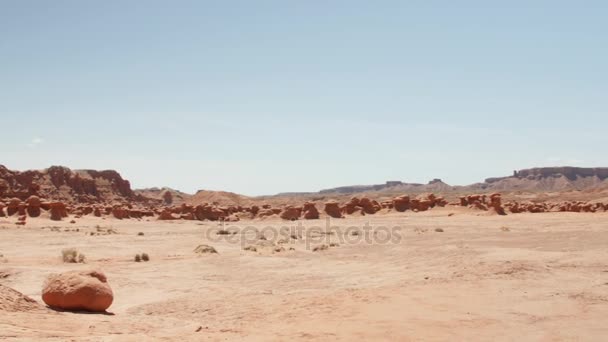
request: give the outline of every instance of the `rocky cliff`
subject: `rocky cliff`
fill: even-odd
[[[35,195],[40,197],[69,202],[91,203],[98,202],[109,202],[117,200],[140,200],[142,196],[136,196],[132,190],[129,181],[122,178],[118,172],[111,170],[98,171],[94,170],[72,170],[66,167],[58,166],[53,166],[43,170],[13,171],[0,164],[0,198],[18,198],[24,200],[30,196]]]

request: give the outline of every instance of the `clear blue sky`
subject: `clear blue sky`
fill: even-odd
[[[501,1],[436,1],[56,1],[0,0],[0,163],[17,170],[62,165],[74,168],[117,169],[137,187],[168,186],[192,193],[198,189],[226,190],[252,195],[291,191],[311,191],[342,185],[381,183],[387,180],[422,182],[438,177],[451,184],[469,184],[491,176],[509,175],[513,169],[547,165],[608,166],[608,1]]]

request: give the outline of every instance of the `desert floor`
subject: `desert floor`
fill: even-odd
[[[0,266],[0,282],[41,302],[40,309],[18,312],[0,311],[0,339],[120,341],[165,340],[223,341],[228,340],[290,341],[307,340],[386,340],[391,341],[432,340],[603,341],[608,335],[608,213],[585,214],[575,213],[521,214],[504,216],[482,216],[466,209],[444,208],[422,213],[397,213],[331,220],[331,228],[328,233],[325,219],[301,222],[305,228],[287,232],[284,228],[299,223],[276,220],[238,222],[224,227],[231,235],[218,235],[219,223],[191,221],[144,221],[83,218],[74,223],[31,219],[20,229],[7,219],[0,220],[0,252],[6,259]],[[116,296],[108,314],[59,312],[46,308],[39,295],[47,274],[90,267],[105,272]],[[62,248],[75,247],[87,256],[87,264],[64,264],[60,257]],[[196,254],[193,249],[202,243],[216,247],[218,254]],[[150,262],[133,262],[136,253],[149,253]],[[315,246],[339,243],[322,251],[312,251]],[[258,252],[242,250],[246,245],[255,245]],[[103,235],[110,227],[117,233]]]

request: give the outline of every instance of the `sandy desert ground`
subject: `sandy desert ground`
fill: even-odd
[[[478,215],[468,209],[444,208],[422,213],[398,213],[332,220],[328,232],[325,220],[300,221],[304,230],[280,230],[299,223],[275,220],[242,221],[222,228],[219,223],[190,221],[142,221],[89,218],[78,219],[75,224],[31,218],[26,226],[18,229],[11,221],[0,221],[0,252],[6,260],[0,264],[0,282],[37,300],[40,307],[14,312],[0,311],[0,340],[69,340],[104,341],[177,340],[215,341],[238,340],[265,341],[352,340],[420,341],[470,340],[603,341],[608,332],[608,213],[556,213],[497,216]],[[58,312],[45,307],[40,297],[43,281],[50,273],[89,268],[103,270],[116,296],[108,314]],[[72,246],[87,255],[87,264],[65,264],[60,258],[61,250]],[[198,254],[193,251],[200,243],[214,246],[219,254]],[[135,263],[134,255],[143,252],[150,254],[151,261]],[[312,251],[321,244],[334,245],[323,251]],[[219,228],[227,230],[231,235],[216,235]],[[242,249],[253,244],[257,252]],[[116,234],[103,234],[111,228]]]

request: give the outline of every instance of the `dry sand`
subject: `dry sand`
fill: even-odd
[[[0,220],[0,252],[6,260],[0,263],[0,283],[40,301],[42,308],[12,312],[0,310],[0,339],[35,340],[137,341],[144,340],[220,341],[233,340],[273,341],[328,340],[350,341],[361,340],[407,341],[412,340],[458,340],[603,341],[608,334],[608,213],[584,214],[576,213],[523,214],[504,216],[476,215],[467,209],[445,208],[423,213],[391,214],[332,220],[332,226],[339,226],[332,235],[309,231],[281,246],[285,251],[276,252],[271,240],[256,240],[257,253],[243,250],[244,245],[214,234],[219,223],[191,221],[164,222],[83,218],[74,223],[29,219],[25,227],[17,228],[12,221]],[[39,295],[45,277],[50,273],[94,267],[105,272],[116,296],[108,314],[57,312],[44,307]],[[375,228],[397,226],[392,243],[349,243],[341,240],[345,234],[353,240],[365,237],[365,223]],[[239,222],[227,230],[242,229],[230,237],[238,241],[242,237],[255,240],[255,234],[245,226],[281,228],[298,222],[273,221]],[[75,247],[87,256],[87,264],[63,264],[60,258],[61,249]],[[218,254],[197,255],[194,250],[200,243],[216,247]],[[116,234],[90,236],[90,232],[97,232],[96,226],[115,229]],[[136,253],[148,253],[152,261],[137,263],[132,260]],[[313,247],[333,242],[340,243],[324,251],[312,252]],[[324,219],[301,222],[305,227],[324,226]],[[349,226],[357,226],[361,236],[353,235]],[[382,238],[384,230],[376,230],[378,239]]]

